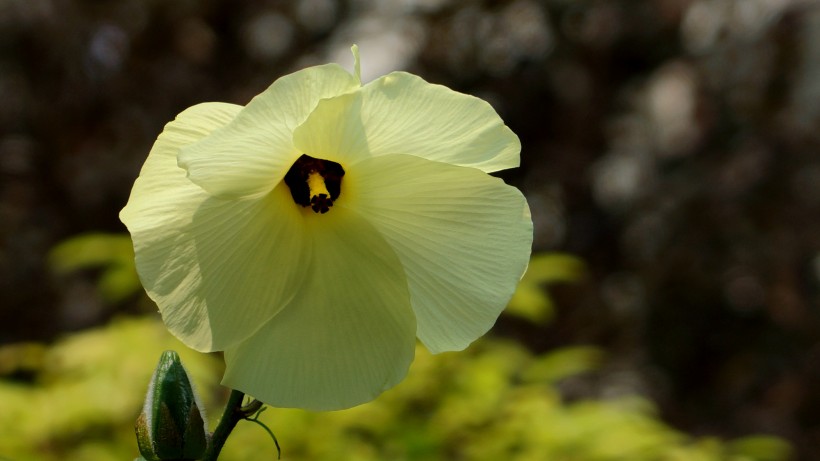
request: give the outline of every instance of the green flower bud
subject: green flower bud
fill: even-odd
[[[148,461],[179,460],[199,460],[206,451],[209,436],[202,407],[177,353],[173,351],[164,351],[151,380],[142,412],[137,420],[136,429],[137,442],[141,455]]]

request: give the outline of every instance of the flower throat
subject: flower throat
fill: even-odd
[[[310,206],[314,212],[323,214],[328,211],[340,194],[342,178],[345,172],[341,165],[335,162],[315,158],[302,154],[286,173],[284,180],[291,192],[294,202],[305,207]]]

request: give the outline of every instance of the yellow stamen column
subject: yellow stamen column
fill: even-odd
[[[314,212],[322,213],[326,213],[332,205],[333,203],[331,196],[326,187],[324,177],[319,172],[311,171],[307,179],[307,183],[309,190],[311,208],[312,208]]]

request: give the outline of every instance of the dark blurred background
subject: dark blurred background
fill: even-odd
[[[306,66],[333,60],[351,68],[350,44],[360,45],[364,80],[400,69],[490,101],[522,141],[522,167],[501,175],[528,196],[536,226],[535,250],[568,252],[588,265],[583,283],[554,288],[558,318],[545,328],[503,319],[494,333],[518,338],[536,351],[574,344],[598,344],[610,354],[603,372],[568,385],[567,393],[588,397],[641,392],[658,402],[665,421],[687,432],[731,437],[758,432],[781,435],[795,444],[802,459],[820,459],[820,268],[820,4],[810,0],[516,0],[512,1],[386,0],[219,1],[215,0],[0,0],[0,344],[28,340],[50,341],[63,333],[102,324],[115,315],[151,311],[137,299],[108,303],[95,290],[95,273],[56,277],[47,265],[48,250],[65,239],[84,232],[125,232],[117,216],[144,159],[163,125],[186,107],[206,100],[245,103],[279,76]]]

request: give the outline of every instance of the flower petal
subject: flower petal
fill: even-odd
[[[361,92],[364,98],[362,105],[362,122],[366,128],[370,151],[374,155],[397,154],[410,154],[441,162],[474,167],[486,172],[496,171],[519,166],[520,143],[517,136],[506,126],[491,106],[481,99],[454,91],[443,86],[431,84],[414,75],[402,72],[395,72],[371,82],[362,87]]]
[[[169,330],[189,346],[200,351],[220,350],[244,339],[284,307],[300,283],[305,267],[300,261],[308,255],[301,237],[299,207],[295,206],[286,185],[282,185],[261,199],[229,201],[213,197],[186,178],[185,171],[177,166],[176,157],[180,148],[206,136],[213,130],[229,122],[242,107],[228,104],[209,103],[195,106],[182,113],[167,126],[154,145],[135,185],[128,203],[119,215],[131,233],[134,242],[137,270],[148,295],[157,303]]]
[[[225,351],[227,369],[222,384],[247,393],[273,406],[326,410],[347,408],[371,400],[403,379],[414,355],[416,325],[410,304],[406,280],[397,256],[371,225],[349,210],[335,207],[326,214],[307,216],[306,234],[313,246],[313,258],[305,286],[287,307],[246,341]]]
[[[189,179],[215,196],[232,198],[263,194],[274,188],[282,179],[291,165],[300,155],[293,146],[292,135],[294,129],[304,121],[315,107],[319,100],[353,91],[361,86],[358,79],[336,64],[329,64],[305,69],[279,78],[265,91],[249,102],[230,124],[182,150],[179,157],[179,164],[188,171]]]
[[[293,142],[298,150],[310,156],[340,163],[344,167],[369,156],[368,142],[361,118],[362,96],[357,92],[321,100],[305,122],[294,130]]]
[[[347,200],[338,203],[356,210],[374,225],[398,254],[407,275],[412,303],[418,325],[418,337],[433,352],[463,349],[490,328],[512,295],[529,259],[532,239],[532,224],[526,200],[518,190],[476,169],[456,166],[406,155],[386,155],[364,160],[352,166],[345,177]]]

